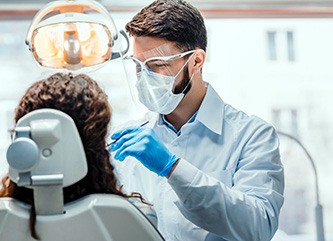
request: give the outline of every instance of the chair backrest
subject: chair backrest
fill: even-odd
[[[64,207],[66,213],[57,215],[37,215],[37,221],[36,230],[42,241],[128,241],[132,240],[145,241],[163,241],[164,239],[143,214],[132,204],[124,198],[116,195],[104,194],[93,194],[67,204]],[[9,198],[2,198],[0,201],[0,241],[31,241],[35,240],[31,237],[29,227],[29,212],[30,206]]]
[[[51,109],[41,109],[32,112],[20,119],[15,130],[15,138],[7,152],[7,160],[10,167],[9,176],[17,185],[33,189],[35,206],[37,214],[36,230],[42,241],[128,241],[133,240],[152,241],[164,240],[162,236],[144,215],[144,214],[125,198],[116,195],[106,194],[93,194],[72,202],[64,204],[63,199],[63,188],[75,183],[83,178],[87,172],[87,163],[82,143],[74,122],[70,117],[63,112]],[[31,237],[29,225],[30,206],[11,198],[0,198],[0,241],[30,241],[35,240]]]

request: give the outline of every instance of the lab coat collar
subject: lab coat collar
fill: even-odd
[[[225,105],[223,101],[217,93],[209,83],[207,83],[207,91],[202,103],[198,111],[196,119],[212,131],[220,135],[222,134],[224,111],[224,109]]]
[[[194,122],[199,121],[209,129],[215,133],[221,135],[222,133],[223,122],[224,112],[225,103],[223,101],[217,93],[209,83],[207,83],[207,89],[206,94],[197,113],[191,118],[189,122],[192,122],[194,117]],[[150,112],[149,120],[156,120],[159,126],[168,126],[163,119],[163,116],[160,114]]]

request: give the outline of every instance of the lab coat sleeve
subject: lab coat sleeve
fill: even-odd
[[[279,147],[279,142],[274,129],[268,125],[264,125],[253,131],[248,139],[239,142],[241,150],[239,154],[239,160],[231,176],[232,185],[228,186],[221,181],[206,174],[185,160],[181,159],[168,181],[179,198],[175,203],[186,218],[198,226],[227,240],[249,241],[247,240],[266,241],[271,240],[278,226],[278,215],[283,202],[283,195],[284,183],[283,168],[280,160]]]

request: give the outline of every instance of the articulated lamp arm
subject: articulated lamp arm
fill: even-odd
[[[303,144],[295,137],[289,134],[279,131],[277,131],[278,135],[284,136],[296,142],[302,149],[304,151],[310,162],[315,176],[315,184],[316,198],[316,202],[315,213],[316,223],[317,241],[325,241],[324,227],[323,218],[323,209],[321,204],[320,203],[319,192],[319,188],[317,171],[314,160]]]

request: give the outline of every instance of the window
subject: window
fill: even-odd
[[[277,60],[277,56],[276,43],[276,32],[269,31],[268,33],[267,31],[268,42],[268,46],[269,60],[273,61]]]
[[[294,32],[292,31],[268,31],[267,33],[268,49],[268,59],[271,61],[283,61],[294,62],[295,60],[295,55],[294,36]]]
[[[294,43],[294,35],[292,31],[287,31],[287,39],[288,55],[288,59],[290,62],[295,61]]]
[[[299,134],[298,113],[297,109],[293,108],[287,108],[283,109],[273,109],[272,112],[272,123],[276,128],[276,129],[287,133],[295,137],[295,138],[299,138]]]

